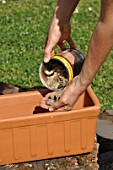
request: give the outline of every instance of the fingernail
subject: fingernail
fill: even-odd
[[[49,58],[45,57],[44,60],[45,63],[48,63],[49,62]]]
[[[49,108],[50,113],[51,112],[55,110],[53,108]]]

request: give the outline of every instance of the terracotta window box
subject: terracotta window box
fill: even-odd
[[[21,162],[37,160],[66,156],[84,153],[92,151],[94,146],[94,141],[96,130],[96,124],[98,116],[100,112],[100,105],[98,100],[91,87],[89,87],[79,99],[72,110],[67,112],[49,112],[39,107],[39,102],[42,96],[42,94],[38,91],[24,92],[13,94],[8,94],[0,96],[0,166],[5,164]]]

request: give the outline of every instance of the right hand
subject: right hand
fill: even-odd
[[[72,39],[70,35],[71,33],[71,28],[70,23],[64,24],[63,25],[59,23],[58,22],[56,18],[53,18],[51,22],[47,37],[45,46],[44,55],[44,61],[45,63],[49,62],[50,59],[53,54],[54,56],[54,50],[53,50],[56,44],[62,49],[60,50],[65,50],[66,48],[66,47],[63,41],[65,40],[69,44],[70,48],[76,48],[76,47],[73,40]]]
[[[71,84],[66,87],[63,91],[61,95],[59,100],[58,100],[50,106],[49,107],[46,103],[46,101],[51,94],[53,94],[58,93],[54,91],[54,92],[49,93],[42,98],[40,102],[40,105],[42,108],[49,109],[49,111],[68,111],[72,109],[75,103],[83,92],[86,90],[87,86],[83,86],[81,83],[80,78],[80,76],[76,76],[72,81]]]

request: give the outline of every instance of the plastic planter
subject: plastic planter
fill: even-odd
[[[100,112],[100,105],[98,100],[90,86],[88,88],[80,98],[79,98],[74,107],[73,110],[66,112],[49,112],[39,107],[39,103],[41,98],[44,91],[41,92],[37,91],[27,92],[23,92],[15,94],[8,94],[0,96],[0,166],[5,164],[21,162],[37,160],[66,156],[85,153],[93,151],[94,144],[94,140],[96,132],[96,124],[98,116]]]

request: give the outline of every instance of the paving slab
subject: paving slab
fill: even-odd
[[[113,140],[113,110],[106,110],[106,112],[105,112],[99,116],[99,118],[97,122],[97,129],[96,132],[97,130],[97,135],[98,135],[104,138]]]

